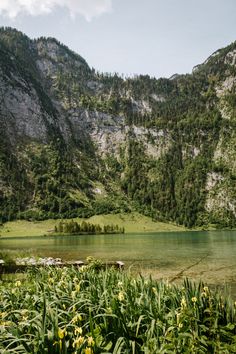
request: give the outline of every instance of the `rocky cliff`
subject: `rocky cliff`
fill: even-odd
[[[131,78],[122,78],[117,75],[101,74],[90,68],[84,59],[53,38],[30,39],[18,31],[4,27],[0,31],[0,172],[0,216],[3,221],[14,218],[36,218],[88,216],[95,213],[126,211],[136,209],[157,219],[170,220],[189,226],[215,224],[222,226],[235,226],[236,219],[236,42],[216,52],[202,64],[195,67],[191,75],[175,75],[169,79],[158,79],[142,76]]]

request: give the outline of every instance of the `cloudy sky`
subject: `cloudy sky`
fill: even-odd
[[[55,37],[85,58],[91,67],[101,71],[122,73],[126,75],[138,74],[147,74],[158,77],[168,77],[175,73],[182,73],[191,72],[193,66],[202,62],[214,51],[231,43],[236,40],[236,0],[0,0],[0,25],[18,28],[32,38],[43,36]]]

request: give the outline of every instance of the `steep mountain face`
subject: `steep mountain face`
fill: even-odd
[[[101,74],[90,68],[86,61],[53,38],[42,38],[33,41],[18,31],[9,28],[0,30],[0,88],[1,92],[0,115],[0,217],[3,221],[14,218],[36,218],[88,216],[97,213],[138,210],[157,219],[174,221],[187,226],[215,224],[222,226],[236,226],[236,42],[216,52],[204,63],[195,67],[191,75],[175,75],[169,79],[155,79],[145,76],[124,79],[116,75]]]

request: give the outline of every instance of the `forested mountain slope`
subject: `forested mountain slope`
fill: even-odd
[[[136,210],[160,220],[171,220],[187,226],[214,224],[221,226],[236,226],[236,42],[216,52],[202,64],[195,67],[191,75],[175,75],[169,79],[157,79],[146,76],[138,76],[134,78],[123,78],[117,75],[101,74],[90,68],[84,59],[53,38],[40,38],[33,41],[20,32],[9,28],[1,28],[0,36],[0,218],[4,221],[16,218],[38,219],[83,216],[101,213]]]

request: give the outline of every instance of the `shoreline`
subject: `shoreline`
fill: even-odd
[[[113,224],[125,228],[125,234],[136,233],[147,233],[166,232],[185,231],[189,231],[187,228],[173,224],[156,221],[154,221],[149,217],[143,215],[136,212],[126,214],[107,214],[95,215],[87,219],[77,218],[72,219],[80,223],[84,221],[88,222],[92,224],[109,225]],[[29,221],[23,220],[11,221],[4,224],[0,229],[0,239],[3,239],[17,237],[17,238],[26,237],[44,236],[46,237],[50,236],[54,230],[55,225],[59,223],[60,219],[56,220],[52,219],[41,221]]]
[[[213,232],[211,231],[218,232],[227,231],[231,232],[232,231],[236,231],[236,229],[214,229],[210,228],[212,229],[196,229],[174,230],[169,230],[147,231],[137,231],[121,233],[104,233],[94,234],[90,233],[78,234],[55,234],[51,233],[51,234],[29,235],[9,235],[11,236],[5,235],[0,236],[0,241],[2,240],[25,239],[33,238],[37,239],[44,238],[52,238],[59,237],[57,238],[76,237],[92,236],[96,237],[109,235],[113,235],[114,237],[117,235],[121,235],[125,237],[127,235],[133,235],[137,234],[137,233],[142,235],[149,234],[173,233],[182,233],[197,232],[195,233],[202,232]]]
[[[84,221],[94,224],[106,225],[109,224],[119,225],[119,227],[124,227],[125,231],[125,234],[132,234],[139,233],[144,234],[174,232],[194,232],[225,231],[235,231],[236,229],[223,228],[219,229],[210,224],[208,228],[206,227],[189,229],[183,226],[177,225],[173,223],[166,223],[157,221],[153,221],[150,217],[145,216],[136,212],[126,214],[107,214],[95,215],[87,219],[77,218],[72,219],[80,224]],[[49,220],[37,221],[31,221],[21,220],[6,222],[0,229],[0,240],[6,239],[34,237],[66,237],[72,235],[64,234],[55,234],[54,230],[55,224],[56,226],[61,219],[47,219]],[[100,234],[91,234],[87,233],[86,235],[92,235],[97,236]],[[84,234],[73,235],[74,236],[84,236]]]

